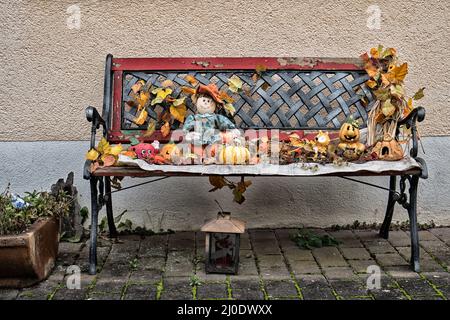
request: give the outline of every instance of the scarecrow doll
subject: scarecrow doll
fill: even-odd
[[[221,131],[232,130],[232,134],[239,136],[239,132],[234,124],[225,116],[216,113],[217,108],[223,107],[224,102],[220,97],[219,90],[215,84],[199,85],[195,93],[191,97],[192,102],[196,107],[196,113],[187,117],[183,125],[183,129],[186,141],[194,145],[194,154],[204,159],[215,157],[214,156],[215,145],[222,143],[222,138]],[[208,156],[205,156],[205,151],[209,151]]]

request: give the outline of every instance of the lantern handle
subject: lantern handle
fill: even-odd
[[[214,200],[220,209],[221,211],[219,213],[222,217],[226,216],[222,213],[224,213],[224,211],[219,202],[215,199]]]

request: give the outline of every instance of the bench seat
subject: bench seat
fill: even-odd
[[[351,176],[375,176],[398,175],[409,174],[407,175],[421,174],[422,169],[420,163],[409,157],[399,161],[371,161],[363,163],[350,163],[340,166],[330,164],[318,165],[317,170],[310,170],[302,168],[302,164],[298,163],[283,165],[269,164],[241,165],[160,165],[150,164],[142,160],[120,155],[119,159],[119,163],[125,166],[107,167],[98,169],[93,173],[97,176],[134,176],[138,177],[153,176],[166,176],[182,175],[201,176],[216,175],[239,176],[243,175],[250,176],[342,176],[346,175]],[[313,166],[317,164],[312,163],[305,166]]]

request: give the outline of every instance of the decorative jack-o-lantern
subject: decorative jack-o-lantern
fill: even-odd
[[[397,140],[391,137],[390,135],[386,134],[382,141],[377,142],[372,151],[377,154],[377,159],[382,160],[392,161],[401,160],[404,156],[403,150]]]
[[[340,129],[339,136],[341,142],[338,145],[338,149],[343,152],[343,157],[348,160],[355,160],[359,158],[365,149],[365,145],[359,142],[360,136],[360,132],[358,123],[352,119],[348,119],[350,120],[343,124]]]
[[[218,163],[223,164],[233,164],[231,165],[246,164],[250,159],[250,153],[248,149],[246,147],[242,146],[238,146],[224,145],[222,147],[218,153]]]
[[[175,143],[168,143],[162,147],[159,153],[164,159],[166,161],[170,163],[175,161],[175,162],[179,160],[181,156],[181,152],[180,150]]]

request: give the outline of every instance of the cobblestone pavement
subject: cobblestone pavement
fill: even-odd
[[[204,235],[198,232],[179,232],[168,235],[158,235],[142,238],[138,236],[124,236],[116,243],[100,239],[98,254],[99,271],[96,276],[88,276],[88,243],[61,243],[57,266],[49,278],[38,285],[20,290],[0,289],[0,299],[182,299],[303,299],[307,300],[316,299],[450,299],[450,228],[436,228],[420,232],[421,246],[421,273],[412,272],[408,266],[410,251],[409,234],[404,231],[391,231],[389,240],[381,239],[375,230],[355,230],[327,231],[318,229],[310,230],[317,234],[329,234],[342,242],[338,247],[326,247],[309,250],[300,249],[289,239],[289,234],[295,233],[296,229],[264,229],[250,230],[242,236],[241,243],[239,275],[232,276],[205,274],[203,257]],[[367,270],[368,265],[378,265],[381,269],[381,288],[368,290],[366,285],[368,276]],[[78,265],[81,269],[81,289],[68,289],[66,285],[68,277],[66,269],[71,265]]]

